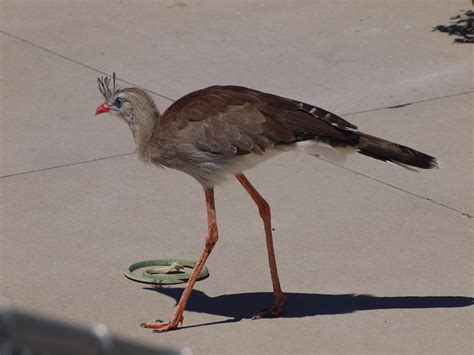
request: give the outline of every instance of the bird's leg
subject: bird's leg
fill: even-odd
[[[218,231],[217,227],[214,197],[214,192],[212,188],[205,188],[205,192],[208,224],[208,233],[205,239],[205,247],[203,252],[192,272],[191,276],[177,306],[177,309],[175,314],[171,320],[167,322],[162,322],[142,323],[141,326],[145,328],[149,328],[153,329],[157,332],[163,332],[177,328],[179,324],[183,322],[183,314],[187,300],[190,296],[193,287],[198,278],[201,271],[207,259],[218,239]]]
[[[242,173],[240,173],[235,175],[238,180],[249,194],[258,207],[260,215],[263,221],[265,233],[268,256],[274,295],[274,305],[270,308],[263,311],[253,316],[253,319],[268,318],[278,317],[284,309],[285,297],[281,289],[277,269],[276,261],[273,244],[271,220],[270,206]]]

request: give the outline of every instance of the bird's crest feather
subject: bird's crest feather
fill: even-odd
[[[98,88],[101,94],[102,94],[106,101],[108,101],[116,95],[116,93],[121,89],[118,87],[116,87],[115,73],[113,73],[112,80],[112,88],[111,90],[110,84],[111,82],[110,77],[106,76],[100,77],[97,78],[98,86]]]

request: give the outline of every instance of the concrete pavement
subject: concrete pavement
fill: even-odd
[[[449,22],[449,17],[469,8],[471,1],[295,1],[170,1],[119,2],[1,1],[1,153],[1,295],[18,307],[76,322],[101,322],[115,333],[148,343],[187,346],[197,354],[309,353],[394,353],[467,354],[472,352],[473,318],[472,296],[473,164],[473,104],[472,44],[454,44],[452,38],[431,28]],[[220,239],[207,264],[212,276],[196,285],[182,330],[158,335],[137,327],[141,322],[170,317],[182,287],[154,289],[124,279],[123,270],[129,263],[150,258],[176,257],[195,259],[201,253],[206,225],[202,192],[198,184],[182,173],[143,166],[133,154],[134,146],[128,127],[112,117],[93,117],[95,108],[101,101],[95,80],[101,72],[114,72],[122,79],[150,90],[162,112],[173,100],[190,91],[213,84],[239,84],[313,103],[344,116],[365,132],[387,138],[439,157],[443,169],[416,173],[358,155],[341,165],[296,152],[278,156],[247,173],[272,206],[278,262],[283,289],[288,293],[288,307],[283,319],[252,321],[247,317],[272,301],[262,226],[251,200],[237,184],[230,183],[216,190]]]

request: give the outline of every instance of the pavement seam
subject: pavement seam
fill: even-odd
[[[129,152],[131,153],[126,153],[109,156],[96,158],[87,160],[81,161],[65,164],[54,166],[38,169],[26,171],[18,173],[14,173],[1,176],[0,175],[0,179],[19,176],[27,174],[46,171],[61,168],[73,166],[86,164],[88,163],[100,161],[108,159],[122,157],[137,154],[134,152]]]
[[[366,178],[392,188],[408,194],[413,196],[419,198],[429,201],[441,207],[443,207],[460,214],[464,217],[470,218],[474,218],[474,216],[470,214],[432,199],[428,197],[423,196],[402,188],[384,181],[370,176],[344,166],[325,159],[321,157],[315,156],[317,158],[323,161],[332,165]]]
[[[470,214],[436,201],[432,199],[409,191],[365,174],[361,173],[325,159],[318,157],[321,160],[325,162],[356,174],[398,190],[419,198],[429,201],[441,207],[443,207],[458,213],[467,218],[474,218],[474,216]],[[349,116],[362,113],[366,113],[389,109],[396,109],[420,103],[428,102],[441,99],[468,94],[474,92],[474,87],[467,91],[435,97],[389,106],[375,108],[353,112],[342,114],[340,116]],[[86,64],[73,59],[47,48],[8,32],[0,29],[0,33],[8,36],[61,58],[101,74],[106,75],[110,74]],[[135,154],[136,153],[127,153],[123,154],[109,156],[50,167],[0,176],[0,179],[38,172],[46,171],[66,167],[90,163],[93,162]],[[167,96],[145,88],[142,88],[150,93],[172,102],[177,101]],[[117,78],[119,80],[133,86],[139,86],[129,81]]]
[[[15,39],[37,48],[47,52],[61,58],[101,74],[110,76],[110,74],[91,66],[68,57],[64,55],[25,39],[15,35],[7,32],[3,30],[0,30],[0,33],[11,37]],[[143,88],[146,91],[162,98],[172,102],[177,101],[167,96],[156,92],[149,89]],[[128,84],[134,86],[140,86],[138,85],[123,79],[117,77],[117,80]]]
[[[388,109],[395,109],[404,107],[415,104],[432,101],[440,99],[463,95],[468,94],[474,92],[474,88],[471,88],[466,91],[419,100],[395,105],[375,108],[353,112],[340,114],[343,116],[348,116],[357,114],[361,113],[365,113]],[[71,58],[47,48],[25,39],[16,35],[10,33],[0,29],[0,33],[11,37],[61,58],[96,72],[101,74],[110,76],[110,74],[101,70]],[[121,81],[130,85],[140,87],[150,93],[172,102],[174,102],[177,100],[167,96],[146,88],[140,86],[134,83],[121,78],[117,77],[117,80]]]
[[[474,218],[474,216],[470,214],[432,199],[412,192],[370,176],[348,168],[320,157],[314,156],[317,158],[325,162],[337,167],[379,183],[421,199],[431,202],[436,205],[440,206],[460,214],[464,217],[470,218]],[[59,168],[81,165],[104,160],[121,157],[137,154],[135,152],[121,154],[103,157],[87,160],[66,164],[59,165],[40,169],[33,170],[17,173],[0,176],[0,179],[19,176],[32,173],[58,169]]]
[[[362,113],[366,113],[384,110],[391,109],[395,109],[402,108],[408,106],[426,102],[428,102],[451,97],[466,95],[472,93],[474,93],[474,88],[471,88],[466,91],[440,96],[429,98],[427,99],[423,99],[411,102],[399,104],[396,105],[383,107],[375,108],[364,110],[354,112],[346,113],[341,114],[341,116],[349,116],[358,114]]]

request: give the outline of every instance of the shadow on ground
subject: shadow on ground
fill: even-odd
[[[305,317],[309,316],[346,314],[364,310],[393,309],[453,308],[471,306],[474,299],[469,297],[457,296],[413,296],[391,297],[380,297],[369,295],[345,294],[337,295],[301,293],[286,293],[287,299],[283,318]],[[273,301],[273,294],[269,292],[232,294],[210,297],[200,290],[193,290],[185,310],[194,312],[205,313],[233,318],[219,323],[233,322],[252,317],[251,315],[271,305]],[[174,299],[177,303],[184,289],[180,288],[159,287],[151,288],[147,287],[146,289],[158,292]]]
[[[451,36],[455,36],[453,43],[474,43],[474,11],[470,10],[462,11],[459,15],[451,17],[451,21],[449,25],[439,25],[434,27],[432,31],[439,31],[447,34]]]

